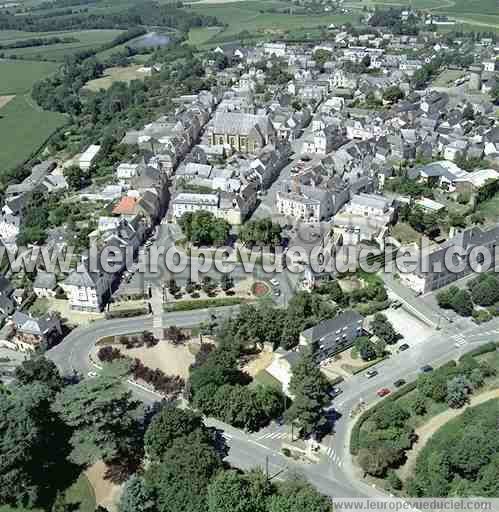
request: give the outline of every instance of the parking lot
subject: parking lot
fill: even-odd
[[[422,342],[435,333],[435,330],[431,328],[408,311],[402,307],[396,309],[390,308],[384,311],[383,312],[392,324],[396,331],[400,333],[403,337],[397,344],[407,343],[411,346]]]

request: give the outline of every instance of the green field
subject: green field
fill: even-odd
[[[18,95],[0,110],[0,137],[2,141],[0,153],[0,169],[10,169],[26,161],[36,150],[40,148],[54,131],[65,124],[67,117],[61,114],[43,111],[35,105],[29,95]]]
[[[56,71],[59,65],[51,62],[38,62],[24,61],[4,60],[0,59],[0,95],[17,94],[21,94],[30,91],[34,82],[47,76]]]
[[[12,56],[14,55],[32,59],[38,58],[42,58],[54,61],[62,61],[66,55],[70,55],[79,51],[93,49],[111,41],[123,31],[120,30],[84,30],[86,31],[63,32],[52,34],[61,37],[75,37],[79,42],[69,43],[65,43],[43,46],[39,46],[7,50],[2,50],[6,56]],[[0,39],[0,44],[3,44],[30,38],[23,35],[22,37],[11,39]],[[30,37],[48,37],[50,33],[45,33]]]
[[[260,12],[267,10],[289,8],[289,4],[283,2],[270,0],[238,2],[219,4],[191,4],[191,8],[194,12],[210,16],[215,16],[222,22],[229,26],[209,40],[209,42],[228,41],[232,36],[236,37],[245,30],[253,35],[278,35],[288,31],[320,27],[326,28],[330,23],[343,23],[347,21],[356,22],[355,16],[336,15],[332,14],[314,15],[298,15],[276,12]]]
[[[189,31],[189,38],[188,40],[189,44],[196,46],[205,43],[210,39],[220,32],[221,28],[217,27],[202,27],[198,28],[194,28]]]

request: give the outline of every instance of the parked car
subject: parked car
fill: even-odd
[[[399,345],[398,351],[401,352],[406,350],[410,348],[410,346],[406,343]]]
[[[330,397],[333,398],[334,398],[341,394],[343,391],[341,388],[337,387],[333,387],[329,392]]]
[[[430,365],[425,365],[420,368],[420,372],[424,373],[428,373],[433,371],[433,367]]]
[[[373,369],[366,371],[367,378],[371,378],[375,376],[378,375],[378,371]]]
[[[385,387],[384,388],[380,388],[377,392],[377,394],[379,397],[383,397],[391,393],[390,389]]]
[[[397,309],[401,307],[402,305],[401,301],[395,300],[391,303],[391,307],[394,309]]]
[[[395,387],[398,388],[406,384],[406,381],[403,379],[399,379],[395,381],[394,384]]]

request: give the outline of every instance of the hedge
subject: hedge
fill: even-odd
[[[189,301],[191,300],[182,301],[166,304],[164,306],[164,310],[168,312],[194,310],[199,309],[203,309],[211,307],[231,306],[240,304],[245,300],[238,297],[227,297],[225,298],[206,299],[196,300]]]
[[[496,351],[496,350],[499,345],[499,341],[498,343],[494,342],[489,342],[477,348],[462,355],[459,359],[459,361],[460,361],[467,356],[473,356],[473,357],[477,356]]]
[[[128,309],[109,311],[105,312],[105,318],[107,319],[124,318],[128,318],[138,316],[142,316],[148,313],[145,308],[135,308],[133,309]]]

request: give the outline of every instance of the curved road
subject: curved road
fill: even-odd
[[[426,364],[440,365],[463,354],[481,344],[499,339],[499,319],[486,324],[460,329],[451,325],[427,339],[413,344],[409,333],[403,333],[412,347],[407,351],[393,356],[377,365],[378,375],[371,379],[361,374],[352,377],[342,384],[343,393],[334,400],[334,408],[341,416],[334,425],[335,433],[321,446],[329,456],[316,464],[295,464],[281,454],[281,442],[289,427],[272,425],[272,432],[268,436],[260,432],[251,434],[211,419],[206,419],[206,423],[222,430],[230,450],[228,462],[243,469],[268,464],[270,474],[280,474],[289,470],[301,471],[322,493],[337,497],[369,497],[384,496],[382,492],[365,484],[354,471],[348,451],[349,434],[355,420],[349,419],[349,413],[361,401],[371,404],[379,399],[375,392],[382,387],[392,387],[395,380],[402,378],[408,381],[415,379],[420,367]],[[153,316],[134,318],[97,321],[89,325],[75,329],[59,345],[47,351],[47,356],[57,364],[63,374],[70,374],[76,371],[86,376],[93,367],[88,357],[97,339],[105,336],[126,334],[153,329]],[[238,307],[222,307],[192,311],[168,313],[163,314],[163,325],[192,326],[209,319],[214,312],[218,318],[228,317],[236,311]],[[158,394],[130,383],[137,398],[149,404],[162,398]],[[456,345],[458,339],[464,344]]]

